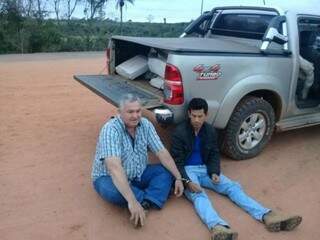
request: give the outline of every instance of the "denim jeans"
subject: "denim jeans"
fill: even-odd
[[[160,209],[164,206],[169,194],[173,180],[172,175],[160,164],[156,164],[152,165],[148,165],[142,175],[140,180],[134,180],[129,183],[131,189],[136,197],[137,201],[141,203],[144,199],[148,200]],[[113,183],[111,176],[101,176],[95,180],[93,184],[95,189],[100,196],[105,200],[119,206],[126,207],[127,203],[126,199],[121,194]]]
[[[210,189],[218,193],[228,196],[231,200],[257,220],[262,221],[263,215],[272,210],[264,207],[259,203],[255,200],[250,197],[244,192],[239,183],[233,181],[228,178],[222,174],[220,174],[220,183],[214,183],[209,176],[207,172],[207,167],[204,165],[196,165],[194,166],[185,166],[185,169],[188,175],[192,182],[196,183],[205,188]],[[201,219],[207,226],[210,229],[218,224],[220,225],[229,226],[227,222],[220,217],[212,205],[208,196],[204,191],[200,193],[193,193],[188,190],[185,190],[185,195],[193,204],[197,213]]]

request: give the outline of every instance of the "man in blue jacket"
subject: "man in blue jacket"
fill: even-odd
[[[244,192],[239,183],[233,181],[221,173],[220,168],[220,158],[218,149],[217,136],[215,130],[212,126],[205,122],[208,110],[208,104],[204,99],[198,98],[193,98],[188,105],[188,113],[189,119],[185,122],[178,125],[173,134],[172,139],[171,155],[174,159],[181,174],[185,185],[185,195],[193,204],[197,213],[201,219],[207,226],[211,232],[211,238],[214,240],[232,240],[237,239],[237,232],[231,230],[228,223],[223,219],[219,215],[213,207],[208,196],[202,188],[206,188],[227,196],[240,207],[250,214],[253,218],[264,223],[269,231],[290,231],[300,224],[303,219],[299,216],[281,216],[270,209],[263,206]]]

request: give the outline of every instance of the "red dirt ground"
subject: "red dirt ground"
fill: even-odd
[[[98,53],[74,53],[15,55],[4,55],[0,56],[0,190],[0,235],[2,240],[72,239],[113,240],[127,239],[174,240],[192,240],[209,239],[209,233],[194,212],[190,203],[183,198],[177,199],[172,196],[162,211],[151,211],[148,215],[146,226],[137,231],[129,224],[127,211],[102,201],[93,190],[90,179],[91,165],[98,133],[101,126],[108,117],[116,113],[116,109],[72,79],[73,74],[95,74],[104,70],[104,53]],[[239,239],[254,240],[260,239],[293,240],[317,240],[320,235],[319,221],[320,217],[320,126],[276,134],[267,148],[261,155],[248,161],[236,162],[223,157],[222,166],[223,172],[231,178],[239,180],[247,192],[269,207],[285,212],[302,214],[303,224],[293,232],[277,233],[267,232],[262,224],[257,222],[228,200],[214,193],[209,193],[215,206],[221,214],[239,234]]]

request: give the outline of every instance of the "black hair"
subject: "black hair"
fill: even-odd
[[[208,105],[205,99],[199,98],[194,98],[189,102],[188,107],[188,112],[190,112],[192,110],[199,110],[203,109],[205,114],[207,114],[208,110]]]

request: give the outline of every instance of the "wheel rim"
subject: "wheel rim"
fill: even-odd
[[[258,113],[253,113],[244,120],[240,127],[238,134],[238,141],[240,145],[243,149],[249,150],[253,148],[259,144],[263,138],[265,134],[266,130],[266,119],[262,114]]]

